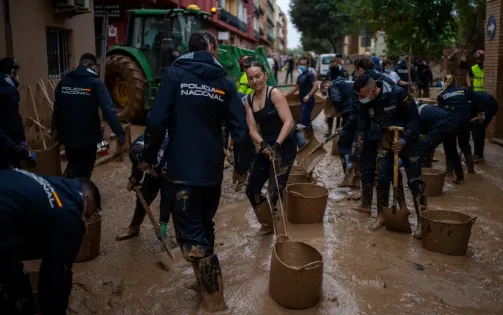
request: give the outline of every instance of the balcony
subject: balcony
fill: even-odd
[[[272,43],[274,42],[274,37],[272,35],[268,34],[267,37],[268,41]]]
[[[254,10],[254,14],[258,17],[261,15],[260,10],[255,4],[253,6]]]
[[[259,31],[260,36],[263,36],[265,34],[262,28],[260,26]]]
[[[247,31],[248,33],[248,28],[245,22],[241,21],[241,20],[224,9],[220,9],[219,12],[219,19],[224,22],[225,22],[230,25],[237,28],[241,31],[246,33]]]
[[[256,39],[260,39],[261,35],[260,32],[255,30],[254,32],[254,36]]]
[[[270,26],[274,28],[274,23],[272,19],[270,18],[272,17],[267,16],[267,22],[268,22]]]
[[[259,5],[258,8],[260,15],[264,15],[264,10],[263,10],[261,5]]]
[[[270,8],[272,11],[273,12],[275,12],[274,6],[271,2],[270,0],[267,0],[267,3]]]

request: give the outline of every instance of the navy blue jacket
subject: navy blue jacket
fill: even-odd
[[[475,103],[477,107],[475,112],[485,112],[487,118],[487,116],[493,117],[497,111],[499,106],[496,100],[491,94],[484,92],[473,92],[473,98]]]
[[[24,147],[14,142],[9,138],[8,138],[4,132],[0,128],[0,169],[5,169],[9,168],[11,164],[18,164],[20,159],[24,159],[29,157],[29,151]]]
[[[329,68],[330,72],[330,80],[333,81],[341,77],[346,80],[349,80],[349,76],[347,70],[341,65],[337,65],[339,66],[333,67],[332,66]]]
[[[152,114],[145,133],[145,145],[144,158],[147,163],[151,165],[155,164],[158,151],[164,138],[166,128],[170,138],[165,154],[167,161],[167,180],[191,186],[207,186],[220,185],[222,181],[224,160],[223,141],[221,134],[222,121],[226,121],[228,129],[236,144],[240,145],[249,134],[242,102],[237,93],[236,86],[224,69],[210,53],[201,51],[182,55],[165,72],[151,110]]]
[[[99,107],[102,110],[103,116],[117,137],[123,136],[125,132],[122,127],[117,116],[112,99],[103,82],[95,72],[85,67],[79,67],[68,74],[61,80],[56,89],[55,96],[54,110],[52,120],[52,129],[57,131],[57,134],[61,143],[68,147],[87,147],[95,145],[102,140],[101,135],[101,124],[99,116]]]
[[[137,167],[142,158],[140,157],[143,153],[144,147],[144,134],[142,134],[132,142],[131,147],[129,153],[129,157],[132,163],[132,169],[130,177],[135,179],[138,184],[143,178],[144,172],[138,169]],[[159,176],[167,171],[167,164],[164,153],[167,147],[169,139],[167,131],[165,137],[159,150],[157,154],[157,163],[153,165],[154,169]]]
[[[471,118],[475,116],[478,109],[479,99],[474,92],[469,89],[462,87],[458,87],[452,84],[450,85],[439,94],[437,98],[439,108],[440,107],[445,108],[450,111],[456,113],[458,120],[459,124],[464,125],[469,125]]]
[[[355,103],[359,113],[360,112],[357,130],[353,144],[353,153],[351,159],[353,161],[358,161],[365,141],[376,141],[380,140],[383,131],[387,130],[389,126],[397,126],[404,127],[404,131],[400,136],[407,144],[415,142],[419,135],[419,123],[420,119],[416,103],[413,99],[403,88],[396,86],[391,86],[385,82],[377,81],[376,85],[380,88],[380,92],[378,96],[367,104]]]
[[[407,82],[411,81],[414,82],[416,81],[416,77],[415,72],[413,68],[410,69],[411,73],[410,74],[410,80],[409,77],[409,71],[407,68],[407,62],[405,61],[400,61],[400,62],[396,64],[393,68],[393,72],[394,70],[398,75],[401,81]]]
[[[415,83],[420,86],[424,86],[427,87],[433,81],[433,77],[431,69],[428,63],[424,61],[422,63],[418,64],[418,63],[414,64],[414,69],[416,73],[416,78]]]
[[[419,106],[418,110],[420,115],[420,125],[419,123],[420,134],[426,135],[435,129],[441,130],[447,132],[451,132],[456,130],[457,122],[457,118],[455,114],[443,108],[437,106],[425,104],[420,106]]]
[[[43,177],[23,170],[15,169],[0,171],[0,252],[16,255],[18,259],[26,260],[42,258],[46,255],[69,255],[60,246],[74,240],[76,248],[75,256],[80,248],[81,239],[84,233],[84,223],[82,219],[83,203],[81,186],[79,181],[53,177]],[[58,248],[58,252],[53,252],[50,248]]]
[[[341,77],[341,78],[332,81],[328,90],[329,96],[331,100],[336,111],[343,115],[351,111],[353,103],[353,94],[354,96],[353,87],[354,81],[350,81],[345,79]]]
[[[0,73],[0,127],[9,138],[16,143],[26,142],[26,140],[21,117],[19,111],[20,96],[16,86],[12,79],[6,73]]]

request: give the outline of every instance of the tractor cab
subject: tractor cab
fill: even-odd
[[[126,46],[138,49],[142,51],[152,71],[152,74],[156,80],[160,80],[164,68],[170,65],[178,55],[182,54],[186,51],[189,38],[192,32],[203,30],[203,22],[211,20],[212,15],[208,13],[200,11],[196,5],[189,5],[187,10],[181,9],[171,9],[167,10],[153,9],[141,9],[128,11],[129,15],[127,30]]]

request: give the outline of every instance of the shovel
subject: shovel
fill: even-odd
[[[324,140],[320,143],[313,149],[308,153],[308,156],[312,155],[315,151],[322,147],[338,135],[340,133],[337,131],[335,131],[334,134],[331,135]]]
[[[156,221],[156,220],[151,211],[141,192],[137,186],[135,185],[134,190],[143,207],[149,218],[154,228],[156,234],[161,241],[162,244],[165,251],[164,253],[157,254],[156,256],[159,260],[166,270],[169,270],[169,263],[170,261],[167,256],[166,253],[173,259],[174,259],[173,253],[169,247],[162,240],[160,233],[160,228]]]
[[[397,203],[398,177],[398,152],[394,152],[393,182],[393,203],[392,208],[383,207],[382,213],[385,224],[387,230],[406,233],[410,233],[412,232],[408,218],[409,214],[410,216],[410,211],[397,211]],[[392,126],[388,129],[394,132],[394,141],[399,141],[399,132],[404,130],[404,127],[396,127]]]

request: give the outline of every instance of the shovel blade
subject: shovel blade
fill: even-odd
[[[411,212],[407,211],[398,211],[394,205],[392,208],[383,207],[382,215],[385,222],[386,230],[393,231],[403,233],[411,233],[412,231],[408,218]]]

